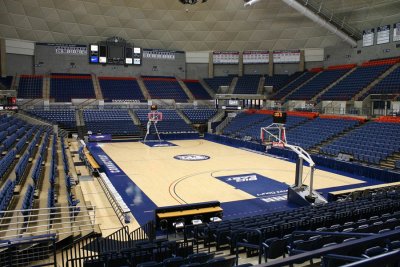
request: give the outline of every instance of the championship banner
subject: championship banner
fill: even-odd
[[[88,49],[86,45],[72,44],[52,43],[36,43],[36,45],[44,46],[48,46],[55,47],[55,53],[58,54],[63,55],[61,54],[72,55],[76,55],[80,56],[87,55],[88,53]]]
[[[389,25],[384,25],[386,26],[381,26],[377,28],[377,43],[378,45],[381,44],[389,43],[390,41],[390,30],[391,26]]]
[[[243,64],[265,64],[269,63],[269,51],[265,50],[265,51],[260,50],[256,51],[255,50],[253,51],[244,51],[243,54]]]
[[[400,22],[395,24],[394,23],[393,32],[393,41],[395,42],[400,41]]]
[[[364,30],[363,33],[363,47],[366,47],[374,45],[374,43],[375,29],[370,29],[368,30]]]
[[[177,52],[178,53],[183,53],[185,52],[181,51],[163,50],[161,49],[143,49],[143,58],[155,59],[162,60],[175,60]]]
[[[273,52],[273,62],[276,63],[296,63],[300,62],[300,50],[277,50]]]
[[[237,51],[214,51],[213,54],[213,63],[216,64],[239,64],[239,52]]]

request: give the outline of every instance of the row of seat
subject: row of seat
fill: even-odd
[[[71,99],[96,99],[93,83],[90,75],[83,79],[81,78],[75,78],[73,75],[69,78],[59,78],[53,77],[50,81],[50,98],[52,98],[57,102],[71,102]]]
[[[24,221],[26,222],[29,218],[27,215],[29,214],[29,210],[32,209],[33,204],[34,200],[34,190],[35,192],[34,185],[33,187],[30,183],[27,188],[27,190],[25,194],[21,208],[21,212],[24,217]]]
[[[238,79],[235,87],[233,93],[236,94],[256,94],[258,90],[258,88],[260,81],[261,76],[259,75],[243,75],[245,76],[238,77]]]
[[[22,183],[23,181],[22,179],[26,169],[27,168],[30,156],[28,152],[26,152],[21,158],[18,162],[16,166],[15,171],[16,180],[18,184]]]
[[[173,99],[178,102],[187,102],[188,97],[181,87],[177,80],[174,78],[165,79],[161,78],[162,79],[148,78],[143,78],[144,83],[152,99]]]
[[[99,82],[103,96],[105,102],[111,102],[117,100],[144,100],[145,98],[136,79],[127,78],[127,79],[116,78],[114,79],[111,77],[99,77]]]
[[[159,132],[164,133],[186,133],[195,132],[191,126],[187,124],[177,112],[176,110],[159,110],[163,115],[162,121],[157,122],[156,126]],[[141,123],[143,128],[146,129],[148,120],[148,116],[149,110],[134,110],[139,119]],[[150,133],[155,134],[155,129],[153,123],[150,128]]]
[[[31,115],[35,116],[50,122],[54,124],[58,124],[63,127],[68,128],[75,128],[76,126],[76,121],[75,112],[76,111],[67,109],[57,110],[49,110],[33,109],[28,111]]]
[[[83,115],[87,131],[91,131],[93,133],[99,133],[115,135],[141,135],[141,128],[134,124],[127,110],[84,110]]]
[[[301,85],[305,83],[314,77],[316,73],[312,72],[305,72],[297,78],[286,85],[284,86],[273,95],[271,97],[272,100],[280,100],[286,96],[295,89]]]
[[[396,123],[390,123],[370,122],[365,125],[351,132],[322,147],[320,152],[336,156],[340,153],[351,154],[355,159],[370,163],[377,164],[382,160],[386,159],[389,155],[400,151],[400,139],[397,133],[400,129],[400,124]]]
[[[39,75],[21,75],[19,81],[17,93],[17,97],[19,98],[26,99],[34,99],[43,98],[43,76]]]
[[[218,249],[225,245],[233,246],[232,242],[240,229],[256,229],[260,231],[263,240],[273,237],[282,237],[290,233],[295,230],[314,230],[320,227],[324,227],[344,222],[366,218],[379,214],[394,212],[392,216],[399,216],[400,200],[387,197],[380,198],[369,199],[353,202],[333,202],[320,206],[308,207],[287,211],[277,212],[266,215],[261,215],[238,219],[230,220],[226,220],[219,223],[211,223],[202,230],[201,236],[210,240],[207,242],[215,242]],[[248,240],[253,238],[246,236]]]
[[[14,181],[8,180],[7,181],[0,192],[0,217],[4,217],[4,213],[2,212],[6,211],[12,198],[16,184],[15,179]]]
[[[302,86],[293,93],[286,98],[289,100],[311,100],[313,97],[326,88],[331,84],[346,74],[349,70],[345,69],[329,70],[329,69],[319,73],[318,76],[313,79]]]
[[[182,111],[187,118],[194,124],[203,124],[208,122],[208,120],[212,118],[217,112],[217,110],[215,109],[183,109]]]
[[[379,66],[371,66],[359,67],[345,78],[335,85],[321,96],[319,100],[337,100],[341,101],[346,100],[350,100],[378,77],[391,66],[389,65],[381,65]]]
[[[186,80],[188,81],[184,81],[184,82],[186,86],[192,94],[195,99],[198,100],[211,100],[211,96],[210,95],[199,81],[195,80]]]

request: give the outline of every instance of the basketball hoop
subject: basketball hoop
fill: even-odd
[[[286,131],[284,125],[285,124],[282,124],[275,123],[267,127],[262,127],[261,130],[260,138],[262,142],[262,144],[266,145],[268,149],[272,147],[281,148],[285,148],[286,141]]]

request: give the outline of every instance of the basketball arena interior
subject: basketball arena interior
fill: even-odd
[[[0,0],[0,266],[109,267],[139,267],[324,266],[400,266],[400,2],[395,0],[85,0]]]

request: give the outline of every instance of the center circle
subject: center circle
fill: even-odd
[[[183,155],[178,155],[174,156],[174,159],[178,160],[187,161],[201,161],[210,159],[210,156],[205,155],[191,154],[181,154]]]

